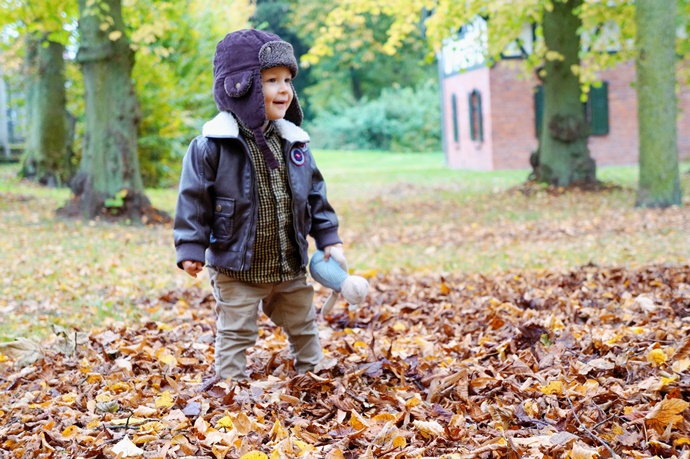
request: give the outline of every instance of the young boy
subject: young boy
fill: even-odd
[[[318,334],[312,287],[306,280],[308,257],[307,234],[313,237],[318,248],[329,254],[333,246],[343,247],[338,235],[338,219],[326,196],[325,183],[308,148],[309,135],[299,127],[304,117],[291,81],[298,72],[292,46],[276,35],[256,30],[242,30],[227,35],[217,46],[213,64],[214,78],[213,95],[220,114],[204,125],[202,134],[192,141],[184,158],[174,225],[174,234],[178,266],[195,278],[206,262],[216,303],[217,329],[215,348],[215,370],[219,378],[246,379],[246,350],[255,344],[258,334],[258,307],[287,333],[297,372],[311,371],[323,357]]]

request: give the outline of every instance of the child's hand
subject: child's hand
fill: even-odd
[[[186,260],[182,262],[182,266],[185,272],[186,272],[191,276],[196,278],[197,274],[201,272],[203,267],[201,262],[195,261]]]
[[[343,244],[335,244],[324,248],[324,260],[327,261],[332,257],[342,268],[343,270],[348,271],[347,263],[343,253]]]

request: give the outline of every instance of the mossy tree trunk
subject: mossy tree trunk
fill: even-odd
[[[636,0],[637,44],[638,55],[636,60],[639,132],[639,181],[636,205],[640,207],[665,207],[681,204],[677,138],[677,102],[675,90],[675,72],[676,58],[675,54],[676,0]]]
[[[581,89],[579,78],[572,70],[580,64],[579,56],[580,46],[579,28],[583,25],[580,17],[573,12],[582,5],[583,0],[552,1],[553,10],[544,12],[543,30],[546,47],[549,49],[543,70],[544,106],[544,123],[542,127],[535,170],[535,177],[537,181],[559,186],[567,186],[578,183],[596,183],[596,167],[587,146],[588,131],[581,100]]]
[[[125,33],[120,0],[105,0],[93,3],[86,0],[79,0],[80,19],[79,23],[80,43],[77,59],[81,66],[84,77],[85,91],[85,129],[82,157],[78,173],[71,185],[76,197],[62,212],[68,214],[80,213],[84,218],[91,219],[101,216],[108,217],[119,217],[135,222],[146,221],[147,214],[151,207],[145,193],[139,165],[137,145],[137,132],[141,117],[138,100],[131,77],[135,57]]]
[[[29,118],[27,137],[20,176],[51,186],[61,186],[68,181],[71,173],[67,149],[67,130],[66,107],[64,45],[49,40],[44,37],[35,35],[27,40],[27,111]]]
[[[0,147],[3,156],[7,161],[11,160],[11,155],[9,143],[9,137],[7,113],[8,106],[7,93],[7,89],[2,69],[0,66]]]

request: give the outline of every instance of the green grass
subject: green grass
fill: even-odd
[[[690,261],[690,174],[681,174],[685,206],[662,210],[634,209],[637,167],[599,167],[598,178],[622,187],[598,193],[567,192],[557,197],[543,190],[526,197],[518,188],[528,175],[528,170],[485,172],[459,171],[446,168],[442,154],[316,151],[317,162],[327,181],[330,199],[338,213],[350,267],[360,273],[397,271],[442,273],[452,271],[491,273],[527,270],[565,270],[589,263],[610,266],[635,266],[664,262],[677,263]],[[70,197],[69,190],[48,189],[16,179],[17,165],[0,165],[0,251],[6,266],[0,282],[0,339],[50,335],[50,324],[87,329],[113,322],[132,323],[159,319],[165,312],[156,300],[168,290],[196,285],[207,288],[207,279],[189,277],[176,268],[171,226],[140,227],[56,219],[54,211]],[[176,189],[147,190],[148,197],[156,207],[174,213]],[[681,170],[686,173],[690,164],[684,163]]]

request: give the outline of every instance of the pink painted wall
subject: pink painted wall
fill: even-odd
[[[494,170],[493,160],[491,96],[489,78],[490,72],[488,68],[479,68],[449,77],[444,80],[444,101],[445,113],[444,118],[445,126],[448,163],[451,168],[479,170]],[[469,94],[475,89],[479,91],[481,95],[484,140],[480,142],[471,140],[470,133]],[[453,132],[452,107],[452,94],[456,94],[459,135],[459,141],[455,142]]]

